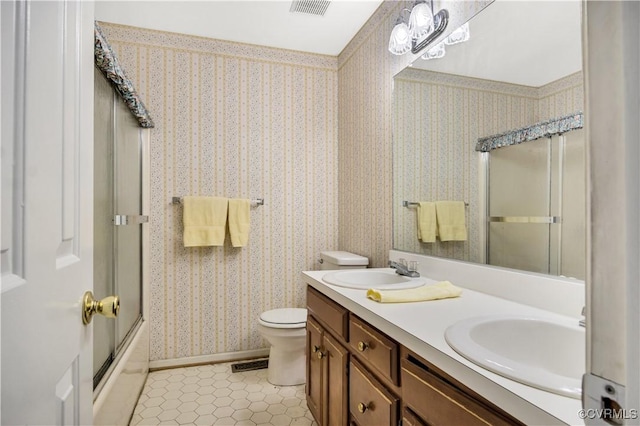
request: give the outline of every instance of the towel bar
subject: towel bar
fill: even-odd
[[[419,204],[419,202],[407,201],[403,201],[402,204],[403,207],[407,207],[408,208],[413,207],[417,207]],[[465,207],[469,207],[469,203],[464,201]]]
[[[264,199],[260,198],[256,199],[254,199],[250,200],[251,204],[257,206],[265,205],[264,204]],[[173,196],[172,199],[171,204],[182,204],[182,197],[177,196]]]

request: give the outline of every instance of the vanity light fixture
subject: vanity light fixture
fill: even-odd
[[[448,11],[444,8],[434,14],[433,4],[433,0],[416,0],[410,12],[408,9],[402,9],[397,19],[394,27],[391,33],[389,44],[389,51],[393,54],[398,55],[402,55],[410,51],[415,54],[425,48],[439,36],[445,30],[448,23]],[[410,13],[409,19],[406,19],[406,12]]]
[[[448,23],[448,11],[444,8],[434,14],[433,0],[415,0],[412,9],[402,9],[391,32],[388,50],[395,55],[402,55],[409,52],[416,54],[427,47],[439,36],[444,32]],[[421,57],[426,60],[443,58],[446,54],[445,45],[453,45],[470,40],[469,22],[467,22],[453,32],[445,39],[425,52]],[[406,12],[410,13],[407,21]]]

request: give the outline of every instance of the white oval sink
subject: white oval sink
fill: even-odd
[[[389,268],[388,270],[369,270],[365,269],[343,270],[327,273],[321,279],[329,284],[344,287],[358,289],[369,289],[388,290],[413,288],[421,286],[426,283],[426,279],[421,277],[416,278],[412,278],[396,274],[394,269]]]
[[[445,336],[447,343],[458,353],[472,362],[500,375],[530,386],[577,399],[581,398],[581,382],[585,369],[585,335],[584,328],[578,326],[578,320],[552,321],[547,319],[523,316],[502,316],[473,317],[459,322],[446,329]]]

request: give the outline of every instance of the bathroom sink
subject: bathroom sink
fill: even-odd
[[[394,269],[389,268],[388,270],[370,270],[364,269],[344,270],[326,273],[321,279],[329,284],[344,287],[358,289],[369,289],[388,290],[413,288],[421,286],[426,283],[426,279],[421,277],[415,278],[411,278],[396,274]]]
[[[524,316],[510,316],[502,315],[470,318],[456,323],[448,328],[445,333],[446,342],[458,353],[472,362],[493,372],[521,383],[540,389],[577,399],[581,398],[581,380],[585,370],[585,335],[584,328],[578,326],[578,320],[553,320]]]

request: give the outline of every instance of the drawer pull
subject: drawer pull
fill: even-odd
[[[312,351],[313,353],[317,353],[320,349],[320,347],[316,345],[314,345]]]
[[[361,413],[365,413],[369,408],[369,404],[367,404],[360,402],[357,407],[359,412]]]
[[[317,358],[320,359],[324,358],[326,354],[320,351],[318,351],[317,354]]]
[[[360,352],[364,352],[368,347],[369,349],[369,344],[365,342],[361,341],[358,344],[358,349]]]

